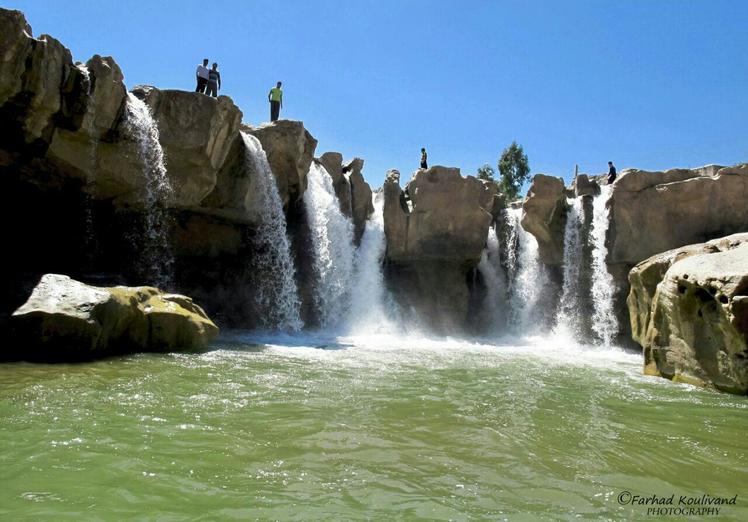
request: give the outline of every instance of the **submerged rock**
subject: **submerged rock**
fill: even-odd
[[[657,255],[637,265],[630,274],[631,291],[628,301],[634,338],[644,349],[644,374],[660,376],[677,381],[709,386],[732,393],[744,394],[748,392],[748,233],[730,236],[704,244],[692,245]]]
[[[204,347],[218,333],[218,329],[201,308],[186,296],[163,293],[154,287],[96,287],[87,285],[63,275],[47,274],[40,281],[25,304],[12,314],[10,325],[13,332],[13,346],[5,346],[2,351],[2,359],[61,361],[90,359],[116,354],[144,351],[153,352],[181,351]]]

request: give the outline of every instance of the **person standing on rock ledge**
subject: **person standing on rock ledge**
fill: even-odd
[[[421,152],[420,169],[426,169],[428,168],[427,161],[427,153],[425,148],[421,148]]]
[[[273,122],[278,120],[283,98],[281,86],[282,86],[282,82],[278,81],[276,87],[270,89],[268,96],[268,99],[270,103],[271,115],[271,121]]]
[[[209,96],[216,97],[218,96],[218,92],[221,87],[221,80],[219,71],[217,70],[218,64],[214,62],[212,65],[212,68],[209,72],[207,88],[207,93]]]
[[[209,77],[209,72],[208,65],[209,61],[207,58],[203,60],[203,63],[197,66],[196,75],[197,84],[195,92],[201,93],[205,93]]]
[[[614,184],[613,183],[617,176],[617,172],[615,167],[612,161],[608,162],[609,169],[608,178],[607,177],[608,185]]]

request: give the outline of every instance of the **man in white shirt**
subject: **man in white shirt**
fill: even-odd
[[[209,77],[209,71],[208,67],[209,59],[204,59],[202,64],[197,66],[196,75],[197,82],[197,86],[195,92],[204,93],[206,89]]]

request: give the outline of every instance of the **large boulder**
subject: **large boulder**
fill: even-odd
[[[537,173],[534,177],[523,205],[523,215],[521,224],[524,229],[535,236],[538,243],[538,249],[540,258],[543,263],[550,266],[558,266],[563,264],[564,231],[566,216],[566,190],[562,179]]]
[[[243,126],[242,129],[258,138],[261,143],[277,181],[278,188],[284,207],[288,208],[289,204],[300,201],[307,186],[307,176],[314,154],[317,142],[305,128],[302,121],[279,120],[274,122],[263,124],[256,127]]]
[[[418,170],[403,191],[399,186],[399,171],[389,171],[384,184],[384,226],[386,238],[386,275],[388,283],[401,307],[417,314],[416,320],[436,331],[449,332],[464,330],[468,322],[468,311],[470,299],[469,275],[479,262],[492,218],[492,207],[496,193],[495,186],[470,176],[463,178],[458,169],[436,166],[426,170]]]
[[[5,346],[2,352],[2,359],[62,361],[89,359],[122,353],[145,351],[161,352],[193,349],[204,347],[218,333],[218,329],[201,308],[185,296],[163,293],[152,287],[119,287],[105,288],[86,285],[63,275],[49,274],[43,276],[26,303],[13,313],[10,324],[13,331],[14,346]]]
[[[700,245],[693,245],[660,254],[638,265],[630,274],[631,290],[628,303],[635,338],[644,348],[644,372],[682,382],[714,387],[727,392],[743,394],[748,393],[748,234],[738,234]]]
[[[238,132],[242,117],[242,113],[229,97],[223,96],[215,98],[192,92],[172,90],[160,90],[150,86],[139,86],[133,89],[133,93],[145,101],[158,125],[160,142],[167,160],[168,174],[174,189],[174,207],[196,207],[216,186],[218,173],[225,162]]]

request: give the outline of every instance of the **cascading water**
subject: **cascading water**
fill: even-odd
[[[593,245],[592,258],[592,296],[593,304],[592,327],[593,331],[604,345],[610,346],[618,331],[618,325],[614,310],[613,298],[615,291],[615,285],[612,275],[608,272],[606,264],[607,250],[605,242],[608,225],[608,213],[606,205],[611,193],[611,186],[602,186],[600,195],[593,200],[593,219],[591,236]]]
[[[510,324],[519,334],[536,333],[542,324],[539,306],[543,292],[548,286],[548,277],[539,260],[537,242],[533,235],[524,230],[521,225],[522,208],[507,209],[507,215],[512,231],[511,235],[517,238],[508,246],[516,251],[509,254],[509,259],[516,258],[516,264],[510,268]]]
[[[568,336],[574,339],[579,339],[581,334],[579,300],[579,293],[580,263],[582,259],[581,220],[581,198],[574,198],[567,201],[569,208],[564,234],[564,254],[562,294],[556,319],[556,324],[554,331],[557,335]]]
[[[256,175],[256,190],[254,196],[257,200],[256,208],[260,210],[260,221],[256,233],[257,250],[254,259],[258,273],[268,275],[259,279],[255,299],[261,311],[260,316],[266,328],[288,331],[298,331],[304,326],[300,316],[300,302],[295,279],[295,273],[290,244],[287,234],[287,224],[275,177],[268,162],[264,149],[257,138],[242,132],[241,134],[245,147],[246,160],[252,167]]]
[[[168,178],[163,150],[160,144],[158,128],[147,105],[131,93],[128,93],[126,108],[126,128],[138,144],[140,158],[145,178],[144,207],[144,219],[145,225],[143,251],[141,258],[143,276],[147,281],[162,287],[168,287],[171,281],[174,258],[172,254],[169,236],[166,205],[174,192]]]
[[[330,327],[341,321],[346,313],[350,295],[350,287],[354,270],[353,226],[351,220],[341,213],[338,199],[334,191],[331,177],[322,165],[313,162],[308,173],[308,187],[303,196],[311,232],[314,254],[315,285],[314,298],[320,327]]]
[[[482,276],[486,287],[486,293],[483,303],[483,308],[489,332],[493,334],[501,333],[506,325],[506,312],[505,307],[507,291],[507,284],[505,275],[500,263],[500,246],[495,227],[491,226],[489,230],[486,245],[479,262],[478,269]]]
[[[360,245],[356,251],[354,258],[354,276],[350,299],[350,305],[347,325],[351,332],[367,334],[374,333],[389,333],[391,329],[391,322],[389,318],[388,310],[392,310],[393,306],[390,302],[385,286],[382,265],[386,247],[383,215],[384,195],[381,191],[373,194],[374,211],[367,223]]]

